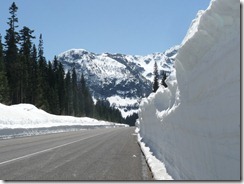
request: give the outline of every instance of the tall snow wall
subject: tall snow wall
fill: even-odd
[[[157,92],[150,95],[147,99],[143,99],[140,105],[139,116],[139,120],[137,124],[142,141],[147,145],[156,157],[164,163],[168,173],[176,180],[240,180],[240,89],[240,0],[212,0],[206,11],[199,11],[179,49],[175,64],[176,72],[176,76],[175,80],[168,79],[168,89],[160,88]]]

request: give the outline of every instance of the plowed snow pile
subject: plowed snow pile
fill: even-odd
[[[149,147],[152,154],[165,165],[167,172],[173,179],[180,180],[240,180],[240,1],[236,0],[212,0],[209,7],[206,11],[199,11],[197,17],[193,22],[186,36],[178,53],[175,64],[176,72],[168,79],[167,83],[169,87],[166,89],[162,87],[155,93],[151,94],[148,98],[143,100],[140,106],[139,119],[137,123],[139,134],[139,141]],[[155,179],[163,179],[162,174],[155,172]]]
[[[14,137],[34,135],[62,132],[69,131],[74,131],[86,129],[97,128],[103,128],[122,127],[126,127],[129,125],[115,123],[104,121],[100,121],[92,118],[84,117],[61,116],[50,114],[42,110],[37,108],[33,105],[29,104],[21,104],[9,106],[4,105],[0,103],[0,139],[10,138]]]

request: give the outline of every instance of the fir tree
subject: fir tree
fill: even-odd
[[[81,87],[82,93],[84,97],[84,110],[85,116],[92,117],[93,117],[94,113],[93,115],[94,111],[94,104],[90,93],[88,87],[87,89],[86,83],[84,77],[84,75],[82,75],[81,80]]]
[[[8,82],[5,70],[5,66],[3,54],[2,39],[0,34],[0,103],[9,104],[9,91]]]
[[[72,115],[73,113],[73,98],[72,83],[71,75],[70,71],[68,71],[65,78],[65,114],[68,115]]]
[[[36,38],[32,35],[34,31],[35,30],[30,30],[28,27],[24,26],[23,29],[20,30],[20,53],[25,56],[29,59],[31,55],[32,43],[32,39]]]
[[[44,54],[43,44],[42,33],[39,38],[38,53],[38,64],[37,75],[38,73],[37,80],[37,84],[38,82],[37,89],[37,95],[36,102],[38,107],[43,109],[44,110],[48,111],[49,110],[48,95],[48,69],[47,65],[46,60],[43,54]]]
[[[163,74],[163,76],[161,84],[166,88],[168,87],[168,86],[165,81],[167,78],[166,72],[164,70],[162,76]]]
[[[22,56],[21,54],[20,59],[18,63],[18,69],[19,67],[18,73],[19,75],[18,80],[18,84],[17,89],[19,100],[18,98],[18,103],[27,103],[26,94],[26,92],[28,88],[28,78],[27,65],[26,58],[23,54]]]
[[[79,111],[78,109],[79,113],[78,116],[85,116],[85,109],[84,94],[84,90],[83,90],[85,87],[85,81],[83,73],[82,73],[80,81],[78,83],[78,103]]]
[[[154,75],[153,88],[153,92],[156,92],[159,87],[159,85],[158,78],[159,80],[158,68],[157,64],[155,61],[154,68]]]
[[[57,71],[55,71],[51,62],[49,60],[48,65],[48,84],[47,89],[48,87],[47,94],[48,94],[47,97],[49,105],[49,113],[50,111],[53,115],[54,114],[58,115],[60,112],[59,100],[58,93],[57,83],[56,74]]]
[[[30,90],[31,96],[30,103],[34,104],[35,106],[36,104],[37,95],[38,83],[38,75],[37,71],[38,73],[37,57],[37,50],[35,45],[34,43],[31,50],[30,63],[31,61],[31,65],[32,69],[31,67],[30,80],[31,78],[30,85]]]
[[[77,76],[75,68],[73,68],[72,73],[72,85],[73,97],[72,95],[73,99],[72,98],[73,102],[73,112],[74,116],[77,116],[78,114],[78,93],[77,80]]]
[[[60,114],[64,114],[64,110],[65,100],[64,98],[65,94],[65,89],[64,76],[65,74],[63,66],[59,61],[58,65],[58,69],[56,75],[57,84],[58,94],[60,109],[59,115]]]
[[[135,123],[138,118],[138,114],[136,113],[131,114],[133,115],[127,116],[127,117],[125,121],[126,123],[127,124],[131,126],[135,126]]]
[[[33,86],[32,82],[33,74],[32,69],[33,71],[34,67],[33,65],[35,64],[31,59],[32,39],[36,38],[33,36],[32,35],[34,31],[29,29],[28,27],[23,27],[22,31],[21,29],[20,32],[20,58],[21,56],[20,63],[20,71],[19,71],[21,74],[19,79],[20,81],[21,87],[20,85],[21,96],[20,94],[21,102],[24,103],[31,103],[32,101],[32,94],[33,90],[31,87]]]
[[[43,40],[42,35],[41,33],[39,37],[38,52],[38,60],[40,61],[44,60],[44,55]]]
[[[18,28],[17,22],[18,24],[17,12],[18,8],[15,3],[12,3],[11,7],[9,9],[10,17],[8,23],[9,27],[10,28],[6,30],[5,43],[6,47],[5,54],[5,59],[7,75],[10,89],[11,98],[12,104],[20,103],[19,102],[19,97],[18,88],[19,82],[18,84],[19,75],[18,70],[19,72],[19,64],[18,49],[17,45],[19,41],[19,35],[17,31],[16,33],[16,28]]]

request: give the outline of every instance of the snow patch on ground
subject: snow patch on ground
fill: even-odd
[[[108,97],[107,99],[112,107],[114,107],[120,110],[122,117],[125,118],[131,115],[133,115],[133,113],[138,113],[138,99],[134,98],[123,97],[116,95],[114,96]]]
[[[176,57],[176,63],[175,64],[176,72],[167,80],[168,88],[160,88],[157,92],[150,95],[147,99],[143,99],[140,105],[138,127],[138,138],[141,145],[145,144],[150,150],[155,157],[163,163],[168,173],[176,180],[240,180],[240,68],[240,2],[236,0],[231,1],[227,0],[212,0],[209,7],[206,11],[200,11],[189,30]],[[165,172],[160,175],[164,176]]]
[[[103,121],[99,121],[93,118],[83,117],[79,118],[70,116],[59,116],[50,114],[42,110],[37,108],[33,105],[29,104],[21,104],[9,106],[4,105],[0,103],[0,138],[9,138],[19,136],[36,135],[50,133],[54,133],[68,131],[73,131],[86,129],[97,128],[108,128],[121,126],[122,127],[126,127],[129,125],[120,124],[111,122]]]

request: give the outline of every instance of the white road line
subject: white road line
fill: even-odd
[[[2,162],[0,164],[1,165],[13,162],[19,160],[26,158],[42,153],[46,152],[59,148],[75,143],[81,141],[91,138],[104,134],[105,133],[100,133],[102,134],[96,134],[98,135],[88,137],[74,141],[67,143],[57,146],[50,148],[40,151],[26,155],[12,159]]]

